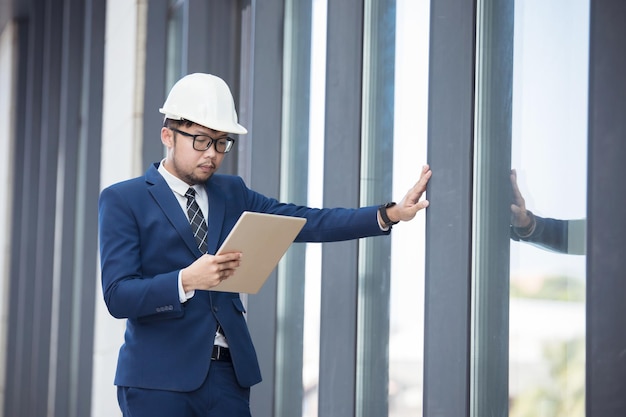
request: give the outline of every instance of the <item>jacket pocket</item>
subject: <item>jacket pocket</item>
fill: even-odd
[[[176,310],[170,310],[166,307],[161,308],[153,314],[140,317],[137,318],[137,322],[143,324],[160,321],[166,320],[177,319],[182,318],[185,314],[184,309]]]

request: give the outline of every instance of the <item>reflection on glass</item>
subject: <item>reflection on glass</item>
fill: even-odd
[[[586,170],[588,35],[589,0],[557,0],[548,2],[532,0],[515,3],[512,157],[511,254],[509,363],[510,417],[584,417],[585,345],[585,221],[586,203]]]
[[[545,218],[536,215],[527,208],[523,196],[518,187],[516,170],[512,170],[511,177],[512,192],[511,217],[511,238],[516,241],[524,241],[545,249],[566,254],[576,254],[581,255],[585,254],[586,236],[586,219],[574,219],[570,220],[562,219]]]

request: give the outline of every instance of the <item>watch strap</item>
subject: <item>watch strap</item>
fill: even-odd
[[[386,227],[390,227],[398,223],[397,221],[392,221],[389,217],[387,213],[387,208],[392,207],[397,204],[394,202],[388,202],[388,203],[381,205],[378,210],[381,218],[383,222]]]

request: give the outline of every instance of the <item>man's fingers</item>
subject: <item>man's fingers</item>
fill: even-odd
[[[240,252],[230,252],[232,253],[228,253],[219,255],[215,255],[213,258],[216,263],[221,265],[223,264],[227,264],[230,262],[239,261],[242,257],[242,253]]]
[[[417,198],[421,197],[421,194],[426,190],[428,182],[432,175],[432,171],[426,165],[422,171],[419,180],[415,184],[412,189],[413,193],[419,193]]]
[[[222,280],[226,279],[233,275],[234,275],[235,271],[240,265],[240,256],[239,256],[234,260],[233,260],[220,264],[221,269],[219,278]]]

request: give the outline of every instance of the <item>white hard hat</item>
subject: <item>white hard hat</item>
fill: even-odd
[[[170,91],[164,105],[159,110],[167,118],[175,120],[187,120],[208,128],[227,133],[243,134],[248,133],[246,129],[238,123],[238,119],[232,95],[228,86],[221,78],[210,74],[195,73],[186,76],[177,81]]]

